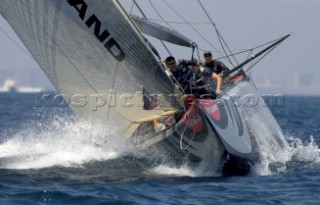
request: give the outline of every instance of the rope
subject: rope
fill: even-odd
[[[180,149],[185,150],[190,146],[194,138],[195,134],[195,132],[193,132],[193,135],[191,139],[186,147],[183,147],[182,140],[183,142],[183,136],[187,128],[187,123],[189,122],[187,122],[183,131],[180,136]],[[186,112],[186,122],[188,117],[187,113]]]

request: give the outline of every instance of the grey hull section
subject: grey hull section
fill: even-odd
[[[269,143],[274,144],[275,149],[281,150],[286,149],[288,145],[282,132],[280,127],[251,80],[248,78],[239,82],[226,92],[219,98],[215,100],[215,103],[203,103],[200,107],[207,119],[224,146],[228,153],[236,157],[254,162],[260,161],[262,156],[261,155],[264,146],[269,146]]]

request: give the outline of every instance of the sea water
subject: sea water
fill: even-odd
[[[279,123],[289,144],[289,148],[284,153],[278,154],[270,147],[262,150],[262,155],[266,156],[262,162],[254,166],[253,171],[249,176],[241,177],[219,177],[199,169],[194,170],[186,165],[167,164],[165,153],[144,154],[129,145],[123,145],[116,133],[106,139],[102,129],[88,123],[77,121],[70,110],[66,107],[43,107],[35,106],[36,94],[16,93],[0,93],[0,204],[99,204],[320,204],[320,159],[318,146],[320,142],[320,97],[286,96],[284,106],[270,108]],[[261,127],[255,128],[264,131]]]

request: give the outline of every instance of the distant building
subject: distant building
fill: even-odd
[[[296,72],[295,71],[292,75],[292,88],[299,88],[300,87],[299,78],[299,74]]]
[[[299,75],[299,85],[303,87],[310,87],[314,86],[314,81],[313,76],[309,73],[303,73]]]

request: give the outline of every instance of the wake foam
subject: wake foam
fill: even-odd
[[[180,166],[167,165],[166,163],[163,163],[155,167],[149,169],[146,174],[149,175],[163,176],[176,177],[219,177],[221,176],[221,172],[217,171],[219,172],[214,171],[212,171],[217,169],[211,169],[207,167],[211,164],[207,161],[204,161],[200,163],[200,165],[196,168],[190,166],[186,163]]]
[[[68,121],[60,117],[55,117],[52,123],[46,128],[41,124],[35,125],[17,133],[12,136],[8,136],[4,142],[0,144],[0,167],[7,169],[34,169],[45,168],[55,166],[72,167],[79,166],[91,161],[103,161],[116,158],[130,152],[131,147],[118,140],[116,134],[108,133],[102,128],[95,126],[93,126],[89,123]]]
[[[57,166],[82,168],[93,162],[104,162],[109,161],[113,163],[122,162],[124,157],[131,156],[128,160],[137,162],[131,163],[126,162],[119,166],[124,173],[129,173],[133,166],[138,166],[142,167],[139,173],[146,176],[205,177],[219,176],[219,173],[214,173],[206,168],[210,166],[210,162],[205,162],[196,168],[190,166],[186,163],[182,165],[175,165],[168,162],[166,153],[155,150],[146,154],[139,151],[135,148],[123,142],[116,132],[106,130],[101,126],[95,126],[89,123],[72,120],[56,116],[49,123],[42,121],[27,126],[22,130],[2,140],[0,144],[0,169],[15,169],[19,170],[28,169],[39,169]],[[315,141],[313,136],[304,141],[299,138],[291,136],[284,136],[280,130],[277,134],[282,139],[277,139],[274,134],[267,125],[260,124],[261,120],[252,120],[250,126],[253,132],[259,133],[256,144],[260,157],[260,161],[254,164],[252,170],[254,175],[272,175],[284,172],[293,169],[302,167],[316,168],[320,168],[320,150]]]
[[[320,165],[320,150],[312,135],[310,139],[305,141],[298,137],[289,136],[285,136],[275,119],[269,110],[266,108],[265,112],[247,117],[248,110],[243,110],[247,126],[249,131],[254,137],[253,147],[255,154],[256,152],[257,159],[252,167],[252,175],[272,175],[282,173],[301,166],[316,166]]]
[[[288,142],[288,146],[283,149],[274,149],[273,145],[267,144],[262,144],[259,146],[264,148],[260,150],[260,155],[262,156],[259,163],[256,163],[253,167],[253,174],[262,176],[280,174],[291,170],[303,168],[320,168],[320,150],[314,139],[311,135],[309,139],[304,141],[299,138],[296,138],[292,136],[285,136]]]
[[[89,169],[93,172],[105,173],[105,177],[110,174],[106,172],[114,173],[112,177],[117,177],[116,174],[127,176],[137,175],[137,177],[146,176],[184,176],[195,177],[204,176],[205,172],[200,169],[194,169],[186,165],[175,165],[168,158],[167,154],[158,150],[150,150],[147,152],[140,151],[123,141],[116,131],[112,130],[107,130],[102,126],[93,125],[88,122],[82,122],[62,116],[49,116],[50,119],[34,121],[23,126],[23,130],[17,132],[10,136],[6,136],[0,143],[0,169],[21,170],[39,169],[55,167],[68,168],[80,168]]]
[[[165,165],[162,165],[158,166],[149,170],[147,174],[154,175],[179,177],[187,176],[188,177],[198,177],[199,175],[200,174],[186,165],[185,165],[178,167],[174,167]]]

